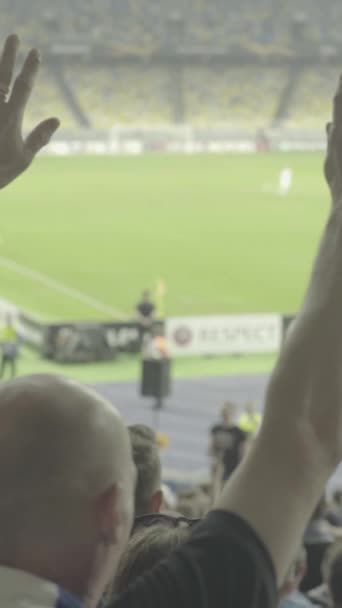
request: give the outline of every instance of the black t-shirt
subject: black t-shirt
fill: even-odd
[[[252,528],[237,516],[222,511],[212,511],[203,522],[195,528],[189,540],[177,549],[164,561],[134,583],[109,608],[276,608],[278,601],[274,568],[267,550]]]
[[[138,304],[136,309],[138,313],[142,316],[147,319],[151,318],[155,310],[155,306],[150,302],[145,302],[143,301]]]
[[[229,427],[222,425],[216,425],[211,429],[212,441],[215,451],[215,445],[217,448],[216,457],[224,463],[224,479],[228,479],[229,477],[234,471],[238,465],[241,459],[241,450],[242,444],[247,440],[247,434],[238,427],[234,426]]]

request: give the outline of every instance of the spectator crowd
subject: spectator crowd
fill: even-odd
[[[130,540],[124,552],[116,575],[104,594],[102,606],[110,606],[121,593],[140,576],[168,557],[169,553],[188,540],[192,529],[204,518],[215,503],[214,486],[218,465],[222,465],[221,491],[223,481],[228,479],[245,456],[247,448],[256,437],[262,420],[253,403],[248,404],[240,418],[236,418],[237,410],[233,403],[227,401],[222,408],[221,422],[210,430],[210,454],[212,458],[214,474],[210,483],[191,487],[178,493],[170,505],[168,492],[163,491],[160,456],[157,438],[153,430],[142,425],[129,427],[133,458],[137,472],[135,499],[135,523]],[[340,608],[342,598],[342,490],[336,490],[329,498],[323,496],[319,501],[307,525],[306,529],[282,584],[279,588],[279,608]]]
[[[289,130],[317,132],[328,111],[337,71],[333,66],[322,65],[316,69],[304,66],[298,73],[298,78],[293,84],[293,95],[289,99],[282,117],[276,117],[289,80],[289,70],[285,65],[279,67],[256,65],[221,66],[214,63],[210,65],[189,65],[185,63],[182,69],[181,97],[182,101],[182,122],[195,128],[222,127],[232,132],[249,130],[253,133],[260,128],[270,128],[273,124]],[[164,127],[176,123],[176,113],[172,90],[173,75],[168,66],[152,61],[127,65],[119,63],[95,63],[76,60],[57,64],[50,61],[43,66],[40,76],[40,86],[34,94],[34,102],[28,110],[24,126],[29,129],[35,124],[40,114],[46,112],[53,102],[66,130],[77,130],[87,127],[103,130],[108,130],[123,127]],[[70,101],[70,94],[80,111],[75,113],[75,107]]]
[[[288,0],[284,2],[280,0],[213,0],[209,3],[202,0],[173,0],[172,5],[166,0],[155,2],[151,0],[98,0],[96,5],[89,0],[61,0],[57,3],[49,0],[2,0],[2,18],[1,33],[15,28],[30,43],[48,44],[54,41],[83,41],[104,43],[111,47],[151,51],[166,47],[170,42],[170,24],[177,25],[185,48],[226,49],[235,45],[280,48],[291,50],[292,46],[291,24],[293,20],[302,21],[306,24],[306,37],[317,45],[339,43],[339,25],[342,15],[342,9],[338,0],[331,0],[327,12],[319,0]]]
[[[197,127],[224,125],[232,129],[253,129],[266,128],[278,123],[292,129],[318,129],[327,111],[337,70],[324,57],[327,49],[340,46],[339,27],[342,17],[342,9],[338,0],[331,0],[328,12],[319,0],[286,1],[278,0],[214,0],[209,3],[202,0],[175,0],[172,5],[166,0],[99,0],[95,2],[75,0],[54,2],[46,0],[1,0],[2,20],[0,30],[4,33],[16,29],[27,44],[40,44],[49,58],[41,74],[41,85],[35,95],[35,102],[28,111],[26,123],[28,128],[36,121],[38,112],[45,112],[53,101],[65,128],[90,127],[107,130],[118,125],[130,126],[163,125],[182,122]],[[319,54],[321,47],[323,60],[313,66],[300,63],[297,75],[293,76],[291,70],[292,62],[274,65],[266,60],[270,53],[282,51],[285,57],[292,57],[298,36],[292,26],[296,21],[303,24],[304,47]],[[202,59],[194,63],[185,60],[176,84],[170,64],[161,60],[167,50],[178,53],[180,48],[189,53],[199,52]],[[246,53],[267,58],[262,61],[246,62]],[[223,51],[229,59],[223,63],[214,59]],[[119,61],[125,54],[131,56],[132,62]],[[286,101],[284,111],[278,116],[284,96]],[[238,64],[239,50],[244,54]],[[230,63],[229,58],[232,51],[235,59]],[[84,55],[80,49],[88,47]]]

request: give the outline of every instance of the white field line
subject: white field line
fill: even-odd
[[[6,257],[0,256],[0,266],[7,269],[32,281],[33,282],[38,283],[49,289],[53,290],[70,298],[76,300],[89,307],[104,314],[121,319],[127,318],[127,316],[122,312],[96,299],[89,295],[68,286],[44,274],[22,264],[16,262]]]

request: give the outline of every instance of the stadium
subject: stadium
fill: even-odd
[[[173,608],[178,605],[190,608],[342,608],[342,337],[341,328],[342,294],[342,4],[336,0],[157,0],[0,0],[0,191],[0,605],[9,608]]]
[[[178,479],[207,475],[207,433],[226,398],[234,400],[242,410],[247,400],[262,405],[267,380],[281,345],[285,329],[296,314],[328,210],[328,192],[322,177],[326,123],[331,117],[331,102],[341,68],[339,26],[342,21],[342,7],[335,1],[327,12],[319,1],[191,1],[112,0],[86,1],[2,0],[1,36],[15,29],[21,38],[23,56],[31,46],[38,46],[44,58],[25,116],[24,130],[28,132],[45,116],[58,115],[62,126],[26,176],[2,194],[0,238],[0,292],[3,324],[9,311],[15,316],[21,343],[18,373],[57,372],[93,385],[121,407],[125,421],[156,424],[170,443],[163,456],[167,473]],[[141,357],[129,343],[137,302],[143,289],[148,289],[171,342],[180,330],[192,332],[198,322],[209,341],[183,353],[181,344],[173,344],[172,359],[173,392],[156,418],[149,401],[140,400]],[[111,355],[92,348],[104,327],[111,330]],[[58,348],[71,328],[82,336],[80,349]],[[264,338],[270,325],[274,336]]]

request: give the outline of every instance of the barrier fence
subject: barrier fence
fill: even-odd
[[[218,356],[222,355],[235,356],[257,354],[275,354],[279,351],[286,332],[294,317],[293,315],[270,314],[244,314],[240,315],[210,315],[167,318],[163,321],[155,321],[159,328],[163,328],[172,357]],[[141,351],[142,340],[139,325],[135,320],[95,322],[71,322],[51,323],[38,319],[7,301],[0,300],[0,326],[4,323],[8,312],[15,321],[21,341],[39,353],[42,357],[64,363],[73,362],[90,362],[114,360],[120,353],[137,354]]]
[[[293,319],[290,315],[268,314],[249,315],[203,316],[197,317],[178,317],[166,319],[163,324],[172,357],[221,356],[236,356],[256,354],[275,354],[279,352],[286,330]],[[62,363],[107,361],[114,360],[120,353],[137,354],[141,351],[141,340],[139,326],[135,321],[116,321],[90,323],[80,322],[51,324],[38,321],[26,313],[17,310],[17,321],[18,331],[23,342],[38,352],[42,357]],[[162,323],[158,321],[159,328]]]

